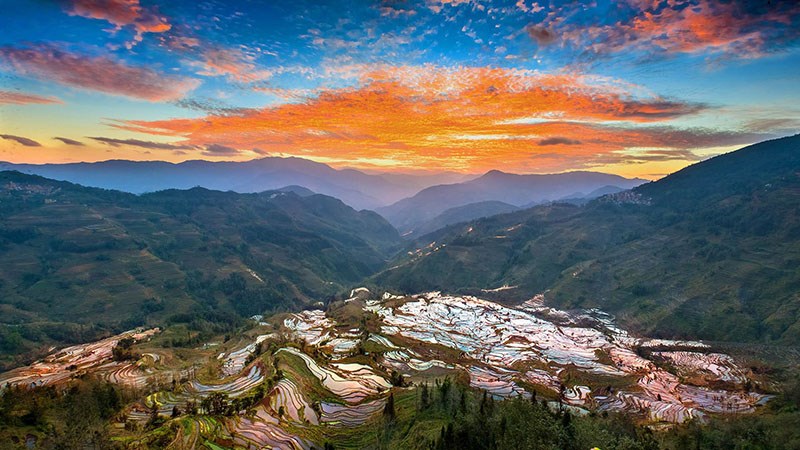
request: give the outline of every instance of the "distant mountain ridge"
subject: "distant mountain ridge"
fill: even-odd
[[[522,209],[510,204],[498,201],[483,201],[455,207],[446,210],[432,219],[421,224],[404,236],[407,238],[421,236],[433,232],[451,225],[476,219],[517,211]]]
[[[416,228],[433,219],[447,209],[484,201],[498,201],[518,207],[528,207],[550,201],[554,201],[569,197],[578,192],[591,192],[610,186],[620,189],[629,189],[646,182],[646,180],[625,178],[617,175],[594,172],[571,172],[556,174],[531,174],[521,175],[492,170],[482,176],[469,181],[456,184],[446,184],[429,187],[410,197],[376,210],[398,229],[401,233],[419,235]]]
[[[41,165],[0,162],[0,170],[13,170],[93,187],[118,190],[138,194],[168,189],[187,189],[197,186],[215,190],[251,193],[277,189],[291,185],[298,185],[319,193],[337,198],[356,209],[372,209],[389,204],[414,194],[424,187],[443,182],[464,180],[465,175],[446,172],[433,175],[394,174],[390,175],[369,174],[353,169],[336,169],[324,164],[300,158],[268,157],[244,162],[215,162],[200,160],[193,160],[177,163],[158,161],[138,161],[116,160],[88,163],[46,164]]]

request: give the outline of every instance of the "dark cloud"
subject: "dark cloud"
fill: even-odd
[[[564,137],[552,137],[541,140],[539,143],[540,146],[559,145],[576,145],[581,144],[581,141]]]
[[[251,108],[247,108],[235,107],[216,100],[199,98],[197,99],[182,99],[174,102],[175,105],[186,109],[203,112],[204,113],[217,116],[235,116],[242,115],[254,110]]]
[[[5,134],[1,134],[0,138],[8,140],[15,141],[20,144],[24,146],[33,147],[40,147],[41,145],[40,143],[31,139],[24,137]]]
[[[761,119],[755,119],[748,121],[745,125],[745,129],[758,132],[768,132],[792,130],[800,130],[800,119],[794,118],[765,118]]]
[[[548,45],[552,43],[556,40],[556,36],[553,31],[545,27],[538,25],[529,25],[524,29],[530,37],[537,42],[540,46],[544,46]]]
[[[75,140],[63,137],[53,137],[54,140],[58,140],[64,143],[65,144],[73,146],[85,146],[82,142]]]
[[[224,156],[235,155],[241,153],[237,149],[218,144],[209,144],[203,154],[207,156]]]
[[[146,141],[135,139],[119,139],[100,137],[88,137],[91,139],[108,145],[115,146],[126,145],[140,147],[149,149],[168,150],[195,149],[196,147],[190,145],[162,143],[158,142]]]

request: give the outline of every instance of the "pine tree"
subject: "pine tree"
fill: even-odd
[[[430,401],[428,387],[427,382],[424,382],[421,388],[421,395],[420,408],[423,410],[427,409],[429,405]]]
[[[384,417],[388,420],[394,420],[396,414],[395,409],[394,398],[393,393],[390,393],[387,399],[383,412]]]

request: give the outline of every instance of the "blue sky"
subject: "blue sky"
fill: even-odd
[[[616,2],[507,1],[473,0],[167,2],[127,0],[5,1],[0,47],[0,161],[31,162],[92,161],[117,158],[177,161],[189,159],[242,160],[271,155],[304,157],[342,167],[387,170],[421,169],[479,172],[493,168],[516,172],[551,172],[591,169],[655,178],[706,157],[756,141],[797,132],[800,127],[800,30],[800,4],[794,1],[680,0],[631,0]]]

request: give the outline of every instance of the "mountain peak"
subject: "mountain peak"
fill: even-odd
[[[475,180],[499,180],[508,178],[513,176],[517,176],[519,175],[506,172],[496,169],[492,169],[480,177]]]

